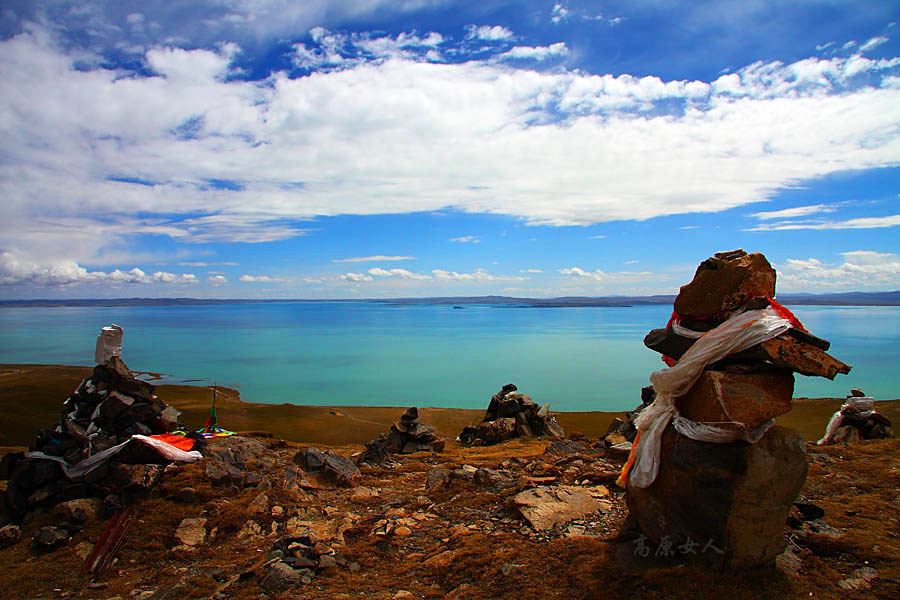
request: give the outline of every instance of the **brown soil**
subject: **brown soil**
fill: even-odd
[[[784,528],[801,561],[796,575],[772,568],[743,573],[717,573],[701,564],[636,562],[629,540],[615,538],[626,513],[622,493],[611,483],[620,463],[589,457],[554,458],[543,454],[548,441],[532,439],[483,448],[461,448],[452,439],[463,425],[478,421],[483,411],[420,409],[420,420],[433,424],[451,440],[442,454],[420,453],[399,458],[394,465],[364,469],[361,485],[376,490],[377,495],[366,499],[348,489],[323,489],[292,492],[279,485],[301,442],[318,444],[349,456],[400,416],[401,409],[271,406],[240,403],[236,394],[220,400],[220,425],[236,430],[272,431],[276,437],[259,437],[269,445],[267,472],[275,485],[267,494],[269,507],[281,506],[285,516],[275,518],[270,511],[251,515],[248,506],[260,494],[257,489],[215,488],[204,476],[204,462],[167,469],[160,487],[135,506],[137,516],[113,566],[96,581],[103,589],[88,589],[91,578],[81,572],[82,560],[73,552],[80,544],[96,542],[106,522],[92,521],[64,548],[39,556],[27,543],[38,528],[57,519],[46,514],[23,526],[23,540],[0,553],[0,588],[5,598],[137,598],[155,591],[155,598],[212,598],[218,591],[233,599],[262,597],[260,583],[266,553],[290,516],[324,532],[346,528],[331,545],[360,567],[317,574],[312,581],[275,598],[351,599],[436,598],[583,599],[604,598],[900,598],[900,441],[892,440],[865,442],[850,447],[808,448],[811,466],[804,499],[825,509],[824,521],[843,534],[835,537],[804,528]],[[6,426],[0,445],[21,446],[40,428],[57,421],[60,404],[89,370],[64,367],[0,366],[0,407],[15,419],[15,427]],[[552,532],[533,532],[508,502],[513,493],[540,482],[573,485],[605,485],[610,489],[611,509]],[[453,481],[449,487],[425,496],[424,485],[430,468],[484,467],[509,475],[509,485],[480,485],[470,481]],[[799,428],[807,439],[817,439],[840,400],[802,401],[780,423]],[[187,424],[199,427],[208,412],[209,389],[160,385],[158,396],[184,410]],[[183,518],[205,516],[216,536],[193,551],[176,550],[175,530]],[[559,413],[562,427],[597,437],[615,415],[599,413]],[[870,589],[845,590],[837,584],[865,566],[878,570]],[[411,535],[373,535],[380,519],[408,524]],[[900,401],[878,406],[895,423],[900,422]],[[189,504],[178,500],[180,490],[188,486],[197,490],[198,498]],[[250,519],[260,526],[261,533],[241,535]]]

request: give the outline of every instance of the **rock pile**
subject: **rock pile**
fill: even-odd
[[[826,353],[829,343],[809,334],[789,311],[774,302],[776,273],[763,255],[736,251],[720,253],[700,264],[692,282],[682,287],[674,303],[674,315],[667,328],[651,331],[644,341],[648,347],[663,354],[671,368],[651,376],[660,398],[641,412],[659,419],[649,424],[638,419],[640,434],[623,477],[629,510],[641,531],[657,544],[662,540],[685,547],[697,543],[719,549],[718,562],[733,569],[770,564],[784,548],[783,531],[784,521],[805,480],[808,466],[800,435],[773,425],[775,417],[791,410],[794,372],[831,378],[851,368]],[[648,483],[645,463],[642,480],[634,473],[658,439],[658,470]],[[769,338],[744,349],[730,344],[753,328]],[[690,369],[703,369],[685,378],[687,388],[678,393],[666,388],[676,373],[690,373]],[[662,423],[654,438],[653,423]],[[716,353],[709,350],[719,340]]]
[[[418,421],[418,408],[410,407],[404,412],[399,421],[392,424],[388,433],[382,434],[377,438],[365,444],[366,448],[358,461],[373,464],[382,463],[393,454],[410,454],[418,451],[437,452],[443,451],[445,444],[445,440],[437,436],[433,427]]]
[[[825,435],[818,441],[818,445],[825,445],[835,443],[842,443],[846,444],[864,439],[885,439],[893,436],[891,420],[875,411],[874,399],[866,396],[861,390],[853,389],[839,410],[832,417],[826,427]]]
[[[275,542],[267,556],[267,571],[260,584],[267,593],[281,593],[300,583],[310,583],[315,574],[322,571],[346,567],[346,559],[332,548],[319,540],[314,532],[307,529],[306,531],[293,535],[282,536]]]
[[[493,396],[482,422],[478,425],[465,427],[458,437],[460,442],[469,445],[487,445],[499,443],[515,437],[536,436],[546,435],[559,438],[565,437],[565,433],[554,417],[549,414],[549,403],[540,406],[528,396],[517,392],[517,387],[511,383],[503,386],[501,390]]]
[[[9,480],[5,499],[8,510],[18,520],[28,512],[78,498],[106,498],[111,509],[130,499],[155,483],[162,468],[153,463],[165,462],[152,448],[139,444],[126,446],[106,463],[80,476],[67,477],[62,466],[52,459],[62,460],[68,465],[77,465],[86,459],[129,440],[135,434],[148,435],[166,433],[181,427],[180,412],[164,403],[153,392],[155,386],[135,378],[118,356],[113,356],[104,364],[97,364],[91,376],[83,381],[63,405],[62,415],[56,428],[39,430],[31,450],[51,458],[28,458],[21,453],[6,455],[0,464],[0,478]]]

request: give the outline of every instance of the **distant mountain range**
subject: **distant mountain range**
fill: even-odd
[[[501,307],[520,308],[605,307],[623,307],[639,305],[672,305],[675,295],[646,296],[564,297],[546,299],[542,298],[520,298],[504,296],[476,296],[454,297],[371,299],[365,301],[396,305],[493,305]],[[276,303],[359,302],[359,299],[316,300],[298,299],[209,299],[187,298],[118,298],[114,299],[49,299],[27,300],[0,300],[0,307],[74,307],[173,306]],[[777,296],[780,303],[788,305],[867,306],[900,306],[900,291],[884,292],[854,292],[823,294],[785,294]]]

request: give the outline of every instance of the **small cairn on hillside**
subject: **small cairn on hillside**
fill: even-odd
[[[636,419],[638,435],[619,482],[626,488],[627,507],[642,533],[656,544],[667,543],[673,548],[712,548],[701,557],[728,568],[748,568],[772,563],[784,547],[783,531],[785,520],[806,478],[808,466],[802,440],[798,433],[774,426],[774,418],[791,410],[794,372],[833,379],[836,374],[849,372],[850,367],[826,353],[829,343],[810,334],[792,314],[774,300],[776,273],[764,256],[737,250],[718,254],[700,263],[692,282],[682,287],[675,301],[673,317],[665,328],[651,331],[644,340],[648,347],[663,354],[669,368],[650,375],[657,397]]]
[[[876,411],[874,398],[866,396],[862,390],[852,389],[850,394],[840,408],[832,417],[826,427],[825,435],[816,444],[825,445],[836,443],[842,443],[846,444],[871,439],[885,439],[893,436],[891,420]]]
[[[104,499],[108,508],[114,510],[155,483],[163,468],[157,464],[167,462],[152,447],[142,444],[128,444],[105,461],[93,464],[101,453],[130,440],[134,434],[150,435],[167,433],[182,428],[180,411],[162,402],[154,393],[155,386],[135,378],[118,354],[104,355],[98,339],[98,355],[102,361],[64,402],[60,420],[54,428],[40,430],[28,456],[22,453],[8,453],[0,463],[0,479],[9,479],[4,501],[13,518],[20,519],[31,510],[49,508],[61,502],[84,498]]]
[[[476,446],[496,444],[516,437],[539,436],[546,435],[564,439],[565,433],[554,417],[549,414],[549,403],[540,406],[528,396],[517,392],[517,387],[511,383],[503,386],[501,390],[493,396],[482,422],[476,426],[468,426],[463,429],[458,438],[461,443]]]
[[[358,461],[373,464],[383,462],[393,454],[409,454],[420,451],[433,452],[442,452],[445,446],[446,440],[437,436],[432,426],[419,422],[417,407],[410,407],[402,415],[399,422],[394,422],[388,432],[371,441],[366,443],[366,448]]]

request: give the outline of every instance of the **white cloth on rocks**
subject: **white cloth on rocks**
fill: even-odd
[[[114,356],[121,356],[123,336],[123,328],[117,325],[113,324],[102,328],[97,340],[95,348],[95,363],[103,365]]]
[[[825,434],[817,443],[818,446],[830,444],[843,423],[844,417],[844,411],[848,409],[854,409],[854,414],[862,418],[866,418],[875,414],[873,397],[850,397],[842,405],[839,410],[835,412],[827,424]]]
[[[741,429],[734,431],[694,422],[681,417],[675,405],[675,399],[686,394],[696,382],[707,365],[780,335],[791,327],[790,322],[770,307],[735,314],[717,327],[701,335],[675,365],[652,373],[650,379],[657,396],[654,402],[640,413],[634,422],[641,435],[636,451],[635,461],[629,473],[629,483],[640,488],[649,487],[656,478],[659,466],[659,457],[662,434],[672,419],[678,432],[695,440],[720,443],[727,443],[742,439],[752,442],[758,441],[773,424],[774,419],[752,430]]]
[[[175,462],[194,462],[202,458],[202,454],[197,450],[185,451],[157,439],[135,433],[131,438],[122,443],[97,453],[73,465],[68,463],[61,457],[49,455],[42,452],[34,451],[26,453],[25,458],[49,460],[56,462],[60,465],[67,477],[71,479],[85,475],[99,467],[135,440],[150,446],[164,459]]]

